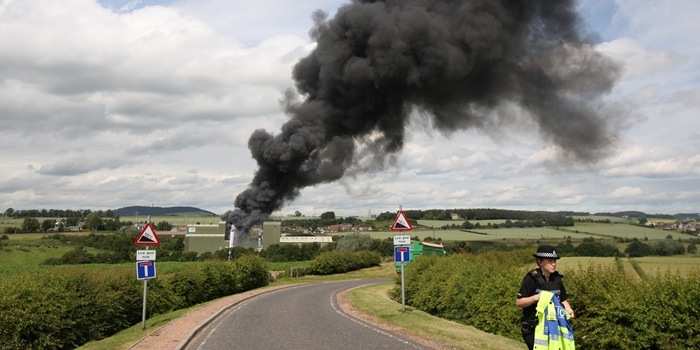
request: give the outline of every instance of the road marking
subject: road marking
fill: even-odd
[[[346,318],[362,326],[368,328],[377,332],[383,335],[387,336],[396,340],[412,347],[415,349],[423,349],[423,348],[415,344],[405,340],[397,337],[391,334],[386,332],[383,330],[370,325],[349,315],[344,312],[338,307],[336,307],[336,303],[335,301],[337,292],[330,296],[330,302],[331,306],[334,310],[336,312]]]

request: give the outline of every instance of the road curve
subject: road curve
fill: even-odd
[[[221,350],[228,349],[263,350],[277,349],[282,350],[296,350],[391,349],[401,350],[412,349],[424,349],[421,345],[398,335],[375,327],[352,317],[341,310],[336,301],[336,294],[340,291],[358,286],[386,282],[386,280],[353,280],[347,281],[305,284],[277,290],[262,294],[246,300],[226,311],[198,332],[188,343],[184,350]]]

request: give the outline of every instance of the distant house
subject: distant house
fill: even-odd
[[[331,233],[344,232],[351,231],[354,225],[350,224],[345,223],[347,224],[341,224],[331,225],[326,227],[321,230],[325,233]]]
[[[460,218],[459,214],[457,213],[451,213],[450,216],[451,214],[451,219],[454,220],[459,220]]]

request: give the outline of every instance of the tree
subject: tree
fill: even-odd
[[[373,246],[373,240],[371,236],[367,234],[355,233],[350,234],[346,235],[337,242],[336,250],[342,252],[355,252],[365,250],[371,250]]]
[[[13,208],[9,208],[4,212],[4,216],[8,217],[12,217],[14,213],[14,209]]]
[[[619,256],[620,254],[618,248],[612,245],[603,243],[596,241],[592,238],[585,238],[575,249],[574,247],[574,252],[579,256],[595,256],[599,257],[614,256]]]
[[[654,250],[656,255],[662,256],[679,255],[685,253],[685,247],[679,242],[675,241],[672,239],[665,239],[663,240],[655,241],[650,245]]]
[[[93,212],[89,214],[88,214],[85,219],[85,223],[86,229],[91,230],[99,230],[103,229],[103,222],[99,212]]]
[[[652,255],[654,254],[654,248],[653,248],[647,244],[642,242],[635,237],[625,250],[629,257],[640,257]]]
[[[695,243],[690,243],[687,248],[687,252],[691,254],[695,254],[697,251],[697,247]]]
[[[303,216],[301,212],[297,210],[296,212],[295,210],[294,216],[297,217],[301,217]]]
[[[320,218],[323,219],[335,219],[336,216],[334,212],[333,211],[329,211],[321,214]]]
[[[162,222],[157,223],[155,228],[159,231],[170,231],[173,227],[174,226],[170,223],[166,221],[162,221]]]
[[[55,227],[56,221],[55,219],[46,219],[42,221],[41,227],[43,232],[47,232]]]
[[[22,231],[26,233],[37,232],[40,230],[41,226],[40,222],[35,218],[25,217],[23,221],[22,227]]]

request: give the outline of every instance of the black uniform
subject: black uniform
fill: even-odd
[[[556,271],[550,275],[549,281],[545,279],[540,268],[531,270],[523,279],[517,298],[529,297],[538,293],[544,289],[553,293],[558,297],[560,302],[567,301],[567,293],[562,281],[563,276]],[[536,312],[537,303],[523,309],[523,315],[521,319],[521,329],[524,340],[531,350],[534,345],[534,330],[537,323]]]

